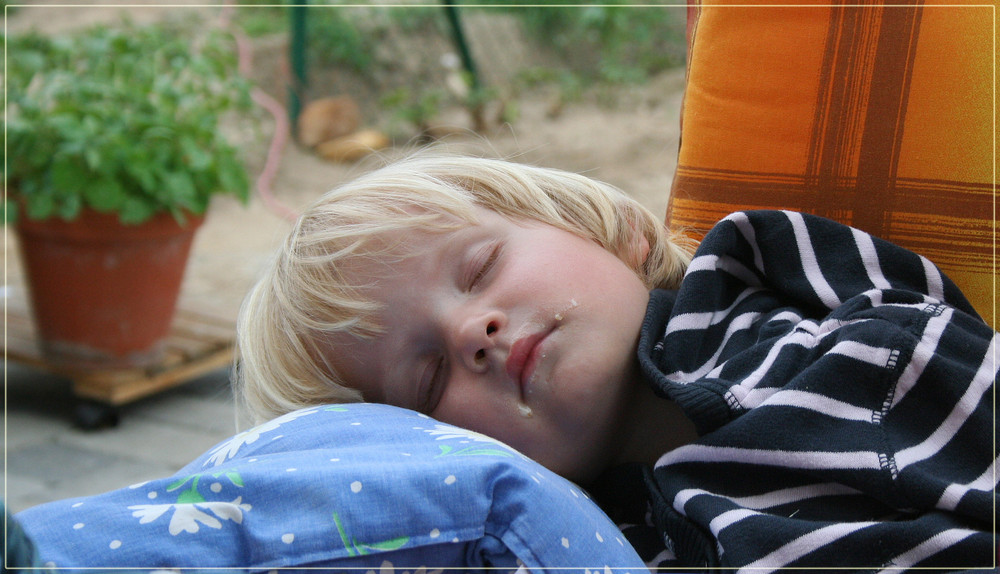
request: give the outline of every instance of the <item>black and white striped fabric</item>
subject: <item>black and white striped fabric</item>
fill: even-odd
[[[927,259],[862,232],[822,218],[793,212],[759,211],[732,214],[705,237],[678,292],[653,292],[639,349],[643,372],[661,393],[678,402],[700,430],[700,441],[665,454],[652,469],[637,474],[648,490],[647,521],[658,532],[659,552],[643,558],[661,566],[734,567],[757,573],[788,567],[845,567],[877,571],[913,567],[967,568],[996,566],[997,455],[994,404],[998,334],[978,316],[958,289]]]

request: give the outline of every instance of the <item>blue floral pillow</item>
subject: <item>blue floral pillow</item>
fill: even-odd
[[[161,568],[170,567],[264,569],[295,567],[379,568],[399,571],[428,567],[528,569],[567,568],[645,572],[645,566],[615,526],[579,488],[503,444],[482,435],[441,423],[414,412],[384,405],[356,404],[315,407],[291,413],[226,440],[172,476],[96,496],[54,502],[20,512],[16,517],[36,546],[42,563],[61,568]]]

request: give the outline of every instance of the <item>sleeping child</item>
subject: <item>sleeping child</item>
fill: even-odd
[[[645,208],[610,186],[579,175],[494,159],[418,154],[362,176],[322,196],[300,219],[241,309],[238,340],[241,358],[235,384],[244,406],[258,421],[322,403],[362,401],[397,405],[493,437],[591,490],[651,566],[728,567],[970,568],[996,566],[996,471],[994,399],[998,334],[977,315],[960,291],[927,259],[849,227],[807,214],[769,211],[737,212],[718,223],[694,252]]]

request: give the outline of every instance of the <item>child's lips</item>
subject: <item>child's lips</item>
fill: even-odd
[[[531,377],[540,359],[540,343],[546,338],[550,331],[543,331],[523,337],[514,342],[510,349],[505,365],[505,369],[508,375],[518,386],[522,400],[524,400]]]

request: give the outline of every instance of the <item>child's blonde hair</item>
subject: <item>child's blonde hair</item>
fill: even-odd
[[[326,358],[328,335],[345,332],[364,339],[380,332],[375,316],[381,306],[365,297],[361,286],[352,284],[345,269],[361,258],[378,258],[394,248],[385,241],[387,236],[412,231],[444,231],[475,223],[474,206],[480,206],[509,217],[533,219],[595,241],[627,263],[639,231],[651,247],[644,263],[635,271],[648,288],[676,288],[690,259],[690,248],[684,240],[674,241],[656,216],[614,187],[577,174],[494,159],[418,154],[370,172],[325,194],[298,219],[279,252],[243,302],[238,322],[238,364],[233,381],[241,406],[258,422],[310,405],[362,401],[360,392],[347,386]]]

